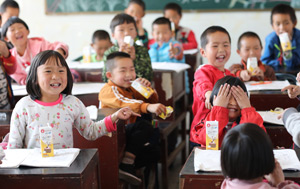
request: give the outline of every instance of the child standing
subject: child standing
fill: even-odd
[[[179,23],[182,16],[182,8],[176,3],[169,3],[164,7],[164,11],[163,13],[166,18],[170,19],[170,21],[174,23],[175,27],[175,39],[181,43],[182,43],[183,47],[184,50],[193,49],[197,49],[198,47],[194,32],[190,29],[185,27],[180,26]]]
[[[193,85],[193,98],[194,100],[192,108],[194,117],[191,126],[190,140],[192,141],[192,132],[195,126],[201,123],[211,109],[211,105],[209,99],[213,88],[216,82],[220,79],[227,75],[232,75],[229,70],[225,69],[225,65],[230,57],[231,53],[231,41],[229,33],[223,28],[219,26],[211,26],[204,31],[201,36],[201,47],[200,52],[203,57],[207,58],[208,62],[207,64],[200,67],[195,73]]]
[[[132,115],[137,115],[128,108],[124,108],[98,122],[93,122],[90,118],[89,114],[82,102],[71,94],[73,83],[72,75],[64,58],[56,51],[49,50],[39,53],[33,60],[28,75],[26,87],[29,96],[23,97],[16,105],[11,118],[10,134],[8,144],[8,148],[40,148],[39,132],[39,128],[46,126],[48,122],[52,128],[54,147],[55,149],[64,148],[73,148],[73,141],[72,130],[74,126],[82,136],[89,140],[94,140],[100,137],[104,134],[116,130],[114,122],[118,119],[127,119]]]
[[[219,130],[218,134],[219,140],[219,146],[221,146],[224,136],[228,130],[234,127],[238,124],[247,122],[254,123],[258,125],[264,130],[263,121],[262,117],[255,111],[255,108],[251,107],[250,101],[247,95],[247,91],[246,87],[243,82],[239,79],[235,77],[231,76],[225,76],[216,82],[210,97],[209,99],[211,104],[213,105],[212,109],[207,115],[203,121],[202,121],[191,130],[191,141],[195,143],[201,144],[201,146],[206,146],[206,121],[215,121],[215,120],[219,122]]]
[[[238,47],[237,52],[240,56],[242,58],[241,63],[242,64],[235,64],[230,67],[229,70],[238,77],[242,79],[243,81],[247,81],[251,80],[258,81],[264,80],[267,81],[272,80],[276,80],[275,72],[274,71],[272,67],[263,64],[260,59],[261,57],[262,45],[261,41],[259,37],[256,33],[252,32],[245,32],[239,37],[237,47]],[[254,68],[253,73],[247,70],[247,62],[249,58],[256,58],[258,67]]]
[[[158,102],[158,96],[156,91],[147,99],[134,89],[131,85],[132,81],[136,79],[136,74],[132,59],[129,54],[122,52],[114,52],[107,57],[106,66],[107,70],[106,75],[109,80],[102,88],[99,94],[99,100],[101,103],[101,108],[107,108],[105,107],[114,108],[129,107],[136,113],[141,113],[143,114],[141,118],[131,117],[130,121],[130,125],[126,126],[126,135],[127,139],[126,144],[126,150],[125,155],[119,167],[125,177],[123,179],[135,185],[139,185],[142,180],[135,175],[135,168],[142,167],[158,161],[159,157],[159,150],[157,144],[154,144],[150,141],[153,133],[153,127],[151,124],[151,118],[146,118],[146,113],[154,113],[158,115],[166,112],[166,107]],[[151,87],[151,83],[147,80],[143,78],[137,78],[138,82],[147,87]]]
[[[130,0],[128,6],[125,10],[125,13],[131,16],[135,19],[137,28],[137,36],[139,40],[143,43],[144,47],[147,47],[148,45],[148,32],[143,28],[143,24],[142,19],[145,15],[145,3],[142,1],[144,0]]]
[[[108,55],[113,52],[120,51],[128,53],[133,61],[137,76],[145,78],[151,82],[153,77],[153,72],[150,58],[146,47],[140,46],[135,43],[131,46],[128,42],[124,41],[124,36],[129,36],[133,41],[137,36],[137,27],[134,18],[127,14],[123,13],[116,15],[112,20],[110,25],[112,36],[116,41],[114,45],[104,53],[104,63]],[[108,80],[106,76],[106,67],[104,64],[102,75],[103,81],[107,82]]]
[[[221,162],[222,172],[225,178],[221,186],[221,189],[231,189],[240,188],[255,189],[259,188],[268,189],[273,189],[277,188],[286,189],[299,189],[300,187],[292,181],[285,181],[282,169],[279,163],[274,158],[272,142],[267,134],[260,128],[257,125],[249,123],[244,123],[233,128],[226,134],[221,149]],[[264,177],[268,180],[269,183],[263,181]]]
[[[273,67],[276,70],[284,66],[290,69],[295,68],[300,68],[300,49],[298,48],[300,45],[300,30],[296,29],[297,20],[295,12],[293,8],[288,5],[284,4],[279,4],[272,9],[271,16],[271,21],[272,27],[274,31],[266,37],[265,41],[266,43],[266,47],[261,59],[263,63]],[[289,39],[290,39],[292,48],[291,53],[286,54],[282,52],[281,44],[279,39],[279,35],[283,33],[288,33]]]

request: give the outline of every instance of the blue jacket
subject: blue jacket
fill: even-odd
[[[283,59],[281,49],[280,42],[279,38],[275,32],[270,33],[266,38],[265,41],[265,49],[263,54],[261,58],[261,61],[265,64],[271,66],[275,69],[277,69],[285,64],[288,68],[293,68],[300,67],[300,30],[299,30],[295,28],[293,30],[293,35],[291,43],[292,43],[292,58],[289,60],[285,60]]]

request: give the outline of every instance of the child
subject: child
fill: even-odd
[[[195,126],[201,123],[202,119],[204,119],[210,110],[211,107],[209,99],[213,88],[216,82],[220,79],[227,75],[232,75],[229,70],[225,69],[225,65],[230,57],[231,51],[231,41],[229,33],[223,28],[219,26],[211,26],[204,31],[201,36],[201,47],[200,52],[203,57],[207,58],[208,62],[207,64],[202,66],[195,72],[193,86],[193,96],[194,100],[192,108],[194,117],[193,121],[191,125],[191,132],[190,136],[192,140],[192,132]]]
[[[125,52],[129,54],[134,63],[135,70],[138,77],[145,78],[151,82],[153,77],[153,72],[150,58],[148,52],[147,48],[142,46],[138,46],[135,42],[132,47],[124,41],[124,36],[130,36],[132,40],[136,38],[137,34],[137,27],[134,18],[124,13],[116,15],[112,20],[110,26],[112,33],[112,37],[117,41],[114,45],[104,53],[104,63],[108,55],[113,52],[120,51]],[[106,66],[104,66],[102,74],[103,81],[107,82],[106,71]]]
[[[264,130],[263,121],[262,117],[255,111],[255,108],[251,107],[250,101],[247,95],[247,91],[246,87],[243,82],[239,79],[235,77],[231,76],[225,76],[216,82],[210,97],[210,102],[213,106],[211,111],[208,114],[203,121],[202,121],[191,130],[191,141],[195,143],[201,144],[201,146],[206,146],[206,121],[218,121],[219,133],[218,131],[219,142],[219,146],[221,146],[224,136],[228,130],[234,127],[238,124],[247,122],[254,123],[258,125]]]
[[[275,70],[281,68],[279,67],[287,66],[287,68],[291,69],[295,68],[299,68],[300,64],[300,49],[298,48],[300,45],[300,30],[296,29],[297,20],[295,12],[293,8],[288,5],[284,4],[279,4],[272,9],[271,16],[271,21],[272,27],[274,31],[266,37],[266,47],[261,59],[263,63],[272,66]],[[289,52],[286,57],[286,53],[282,53],[281,43],[280,45],[279,35],[285,32],[288,33],[291,43],[292,48],[291,57]]]
[[[163,11],[164,17],[165,17],[175,24],[175,39],[182,43],[184,51],[185,50],[192,49],[196,49],[199,47],[198,46],[194,33],[191,29],[180,26],[179,23],[182,16],[182,9],[179,4],[173,3],[168,3],[164,8],[164,13]]]
[[[134,168],[141,167],[157,161],[159,158],[159,150],[157,145],[145,145],[151,143],[150,139],[153,132],[153,128],[150,121],[153,119],[146,119],[146,113],[154,113],[158,115],[166,112],[166,107],[163,105],[158,103],[158,96],[156,91],[147,99],[144,97],[131,86],[132,81],[136,79],[136,74],[133,62],[129,54],[122,52],[114,52],[107,56],[106,66],[107,70],[106,75],[109,80],[102,88],[99,94],[99,100],[101,103],[101,108],[107,108],[105,107],[114,108],[129,107],[136,113],[143,113],[142,118],[130,117],[130,125],[126,126],[126,151],[120,167],[121,172],[126,172],[127,178],[123,178],[132,184],[137,185],[141,184],[141,179],[135,176]],[[151,87],[151,83],[147,80],[143,78],[139,78],[137,79],[143,86]]]
[[[3,26],[9,18],[14,17],[18,17],[19,15],[20,9],[19,11],[19,6],[17,2],[13,0],[6,0],[1,4],[0,8],[1,20],[2,22],[1,27],[3,27]]]
[[[292,181],[285,181],[283,172],[281,166],[274,158],[272,142],[267,134],[255,124],[249,123],[244,123],[233,128],[226,134],[221,149],[221,162],[222,172],[225,178],[220,189],[248,188],[247,189],[253,188],[268,189],[278,188],[287,189],[295,189],[300,187]],[[269,183],[263,181],[264,177],[268,180]]]
[[[127,108],[123,108],[105,119],[98,122],[93,122],[90,118],[89,114],[82,102],[71,94],[73,83],[72,76],[64,57],[55,51],[49,50],[39,53],[33,60],[28,75],[26,87],[29,96],[24,97],[17,103],[15,108],[12,113],[9,139],[8,146],[9,149],[16,148],[40,148],[39,127],[45,127],[48,123],[52,127],[54,147],[55,149],[64,148],[73,148],[73,141],[72,130],[74,126],[82,136],[89,140],[94,140],[100,137],[104,134],[116,130],[114,123],[117,119],[127,119],[132,115],[138,115]]]
[[[183,50],[181,45],[178,41],[172,40],[171,22],[167,18],[163,17],[160,17],[155,20],[152,25],[152,35],[154,39],[155,43],[150,46],[149,54],[152,62],[170,62],[181,63],[185,63],[185,59],[183,54]],[[188,93],[190,92],[188,79],[187,72],[186,73],[186,92]]]
[[[91,62],[99,62],[103,61],[104,52],[110,48],[113,45],[110,39],[110,37],[108,33],[104,30],[97,30],[93,33],[91,47],[94,49],[95,53],[91,55]]]
[[[15,57],[17,65],[17,70],[11,77],[18,83],[22,85],[26,85],[26,77],[27,75],[26,68],[30,66],[31,60],[40,52],[47,50],[55,50],[62,54],[65,59],[68,55],[68,47],[66,44],[58,42],[50,43],[42,38],[28,38],[29,33],[29,29],[27,25],[24,21],[19,18],[15,17],[11,17],[7,21],[2,28],[2,36],[7,42],[11,42],[13,44],[14,48],[10,50],[11,56]]]
[[[264,80],[267,81],[272,80],[276,80],[275,72],[274,71],[272,67],[265,65],[260,61],[262,48],[262,44],[260,39],[258,35],[256,33],[252,32],[245,32],[239,37],[237,47],[238,47],[237,52],[240,56],[242,58],[241,63],[242,64],[235,64],[230,67],[229,70],[238,77],[242,79],[243,81],[247,81],[251,80],[258,81]],[[253,57],[257,59],[257,61],[258,67],[254,69],[252,73],[247,70],[247,62],[248,58],[252,58]]]
[[[145,15],[145,2],[144,4],[143,0],[130,0],[127,8],[125,9],[125,13],[131,16],[135,19],[137,28],[137,36],[139,40],[141,40],[145,48],[146,47],[148,46],[148,32],[143,28],[143,24],[142,19]]]

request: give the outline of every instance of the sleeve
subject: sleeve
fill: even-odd
[[[187,38],[188,43],[187,41],[187,43],[183,43],[182,45],[184,50],[195,49],[199,48],[198,47],[198,44],[196,40],[194,32],[193,32],[191,29]]]
[[[105,64],[107,59],[107,57],[110,53],[118,51],[118,47],[116,47],[115,45],[113,46],[109,49],[104,52],[103,58],[104,64],[103,68],[102,75],[103,82],[108,82],[108,78],[106,76],[106,68]]]
[[[265,81],[266,79],[269,80],[276,80],[276,77],[274,69],[270,66],[266,65],[264,65],[265,67],[265,74],[264,72]]]
[[[289,108],[284,112],[283,117],[283,119],[284,125],[289,133],[292,137],[294,142],[297,146],[300,146],[300,128],[297,126],[300,125],[300,115],[298,111],[294,108]]]
[[[265,42],[265,50],[261,58],[261,61],[265,64],[270,66],[277,67],[279,66],[279,61],[277,55],[275,55],[275,52],[276,50],[274,45],[279,45],[275,44],[274,43],[270,36],[267,36]],[[279,51],[280,53],[280,48]]]
[[[196,92],[197,98],[201,98],[199,99],[205,101],[205,93],[208,91],[212,91],[214,86],[212,82],[211,76],[208,71],[201,68],[197,71],[196,71],[194,80],[193,84],[193,88],[194,86]]]
[[[51,43],[42,38],[43,40],[41,46],[42,44],[41,49],[42,51],[49,50],[55,50],[62,49],[65,53],[65,57],[67,58],[69,53],[68,50],[69,48],[67,47],[69,46],[64,43],[60,42],[55,42]]]
[[[200,125],[196,125],[194,128],[195,130],[194,134],[195,133],[193,137],[196,142],[202,145],[206,146],[206,129],[205,124],[206,126],[206,121],[213,121],[217,120],[219,123],[219,134],[218,132],[219,137],[223,135],[224,135],[224,129],[228,123],[228,116],[229,110],[226,108],[218,106],[213,106],[212,110],[211,111],[207,116],[204,121]]]
[[[6,58],[3,57],[3,63],[5,70],[8,75],[10,75],[14,73],[15,73],[16,69],[17,69],[17,65],[15,57],[10,54],[10,56]]]
[[[240,73],[243,69],[243,65],[239,64],[233,64],[229,69],[231,73],[235,75],[235,76],[240,78]]]
[[[10,75],[12,76],[11,77],[19,84],[22,85],[26,85],[26,82],[27,74],[25,70],[26,69],[23,69],[22,65],[16,62],[15,63],[16,69],[14,73]],[[4,61],[6,61],[5,59]]]
[[[298,183],[297,185],[294,181],[286,180],[278,184],[276,188],[281,189],[300,189],[300,187]]]
[[[241,116],[240,125],[241,123],[245,123],[249,122],[255,124],[256,124],[260,127],[266,132],[266,130],[263,124],[263,120],[259,113],[256,112],[255,108],[251,107],[247,108],[245,108],[241,110]]]
[[[158,52],[155,48],[151,46],[148,52],[149,54],[149,56],[151,60],[151,62],[158,62]]]
[[[153,71],[151,61],[147,48],[142,46],[138,46],[135,44],[136,55],[136,59],[134,60],[134,64],[136,71],[136,73],[137,77],[141,77],[145,78],[151,82],[153,81]]]
[[[74,116],[76,117],[74,121],[74,126],[82,136],[88,140],[95,140],[98,138],[111,131],[114,131],[116,127],[113,124],[110,117],[107,117],[102,120],[95,122],[90,119],[90,116],[83,103],[78,99],[77,98],[77,103],[79,110],[79,115]]]

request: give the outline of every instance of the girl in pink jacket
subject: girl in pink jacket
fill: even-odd
[[[2,38],[7,41],[12,43],[14,47],[10,50],[11,56],[15,57],[15,60],[17,64],[17,68],[15,73],[11,77],[18,83],[22,85],[26,85],[26,80],[27,74],[26,70],[28,70],[32,59],[40,52],[47,50],[55,50],[61,54],[66,59],[68,55],[68,47],[66,44],[59,42],[50,43],[43,38],[35,37],[37,38],[28,38],[29,33],[29,29],[27,25],[24,21],[17,17],[11,17],[7,21],[2,28]],[[10,60],[5,60],[8,61]]]

